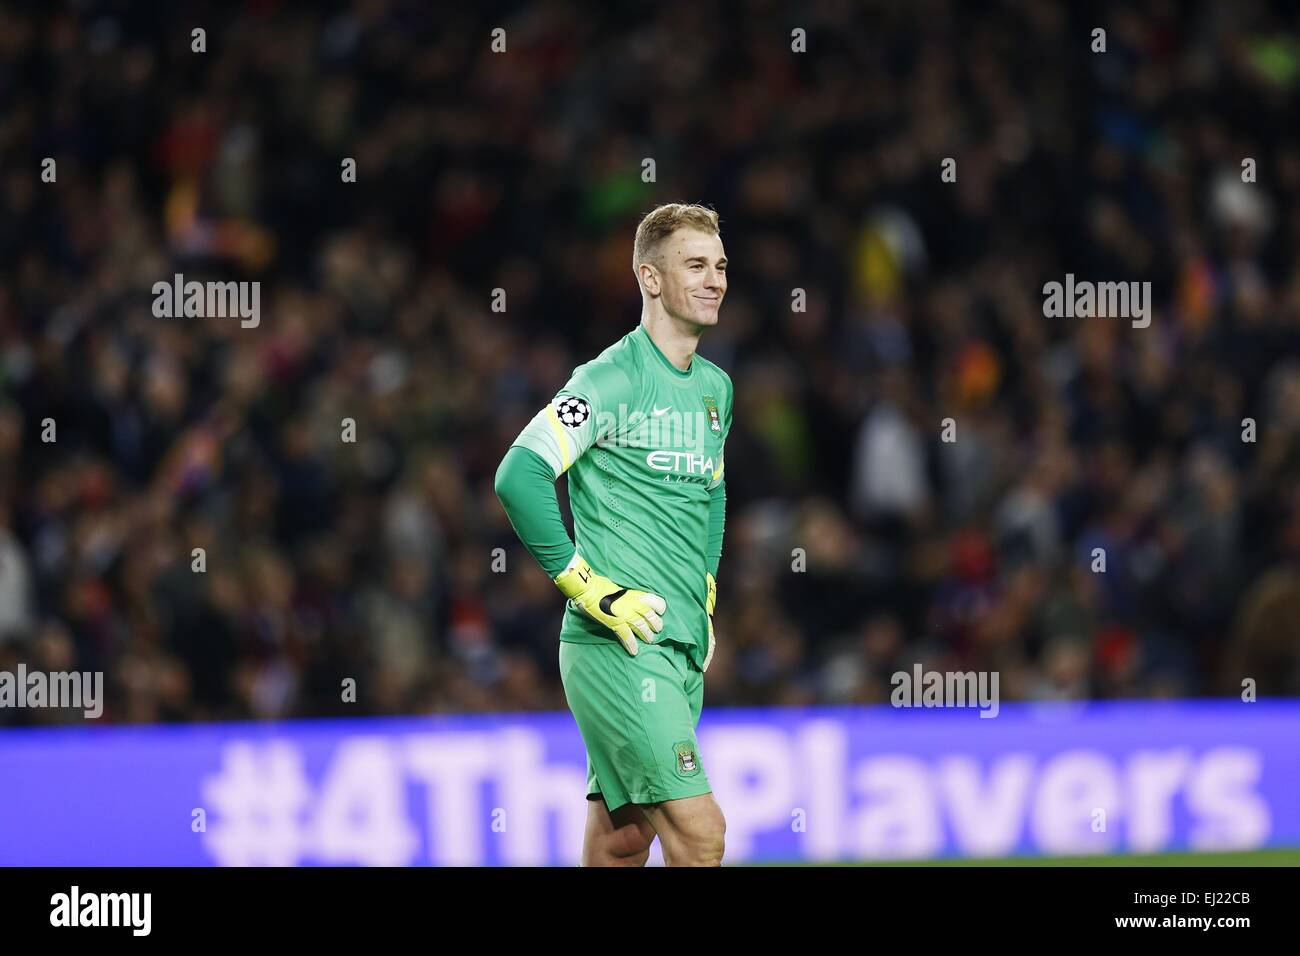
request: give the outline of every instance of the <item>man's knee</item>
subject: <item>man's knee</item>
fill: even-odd
[[[643,866],[647,863],[651,844],[654,838],[654,831],[634,807],[630,806],[615,813],[612,818],[607,815],[603,818],[596,816],[590,817],[582,855],[582,866]]]
[[[689,828],[680,833],[672,860],[667,862],[675,866],[720,866],[725,851],[725,819],[715,803],[711,811],[695,818]]]
[[[649,859],[650,841],[642,839],[639,834],[628,834],[616,831],[606,839],[591,840],[584,846],[581,865],[585,867],[615,867],[619,866],[634,867],[645,866]]]
[[[721,866],[724,853],[724,841],[721,835],[710,836],[690,840],[684,843],[679,854],[675,854],[671,865],[678,866],[706,867]]]

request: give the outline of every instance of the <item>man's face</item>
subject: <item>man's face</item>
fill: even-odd
[[[717,324],[721,304],[727,289],[727,261],[720,236],[682,227],[659,245],[659,262],[656,271],[658,289],[663,307],[669,315],[679,320],[702,327],[711,327]],[[647,286],[653,291],[656,277],[647,280]]]

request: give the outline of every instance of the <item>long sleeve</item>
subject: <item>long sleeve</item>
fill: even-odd
[[[707,540],[706,565],[710,573],[716,578],[720,562],[724,534],[726,503],[725,478],[710,490],[710,503]]]
[[[709,485],[710,501],[706,553],[706,568],[716,579],[720,562],[724,534],[726,503],[725,474],[725,450],[713,480]],[[724,404],[723,436],[724,442],[729,435],[732,424],[732,412],[734,401],[734,394],[730,377],[725,376],[726,386]]]
[[[574,554],[575,547],[564,525],[554,485],[555,477],[552,468],[538,453],[516,444],[507,451],[495,475],[495,491],[519,539],[552,579],[562,572]]]

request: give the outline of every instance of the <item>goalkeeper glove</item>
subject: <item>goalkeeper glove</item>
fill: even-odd
[[[576,551],[573,558],[562,573],[554,579],[559,590],[581,610],[614,632],[630,655],[635,656],[638,651],[637,638],[653,644],[655,634],[662,630],[664,624],[660,615],[666,611],[666,600],[657,594],[623,587],[595,572]]]
[[[702,667],[702,672],[706,672],[713,656],[715,648],[715,638],[713,622],[713,616],[716,600],[716,582],[714,576],[706,571],[706,585],[707,589],[706,600],[706,610],[708,617],[708,649]]]

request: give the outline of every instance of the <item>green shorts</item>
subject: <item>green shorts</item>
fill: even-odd
[[[604,644],[561,642],[559,654],[560,670],[566,697],[585,744],[588,760],[587,799],[603,798],[611,812],[628,803],[647,804],[705,794],[712,791],[699,755],[695,731],[703,704],[703,676],[682,647],[673,643],[640,644],[637,656],[631,657],[614,638]]]

